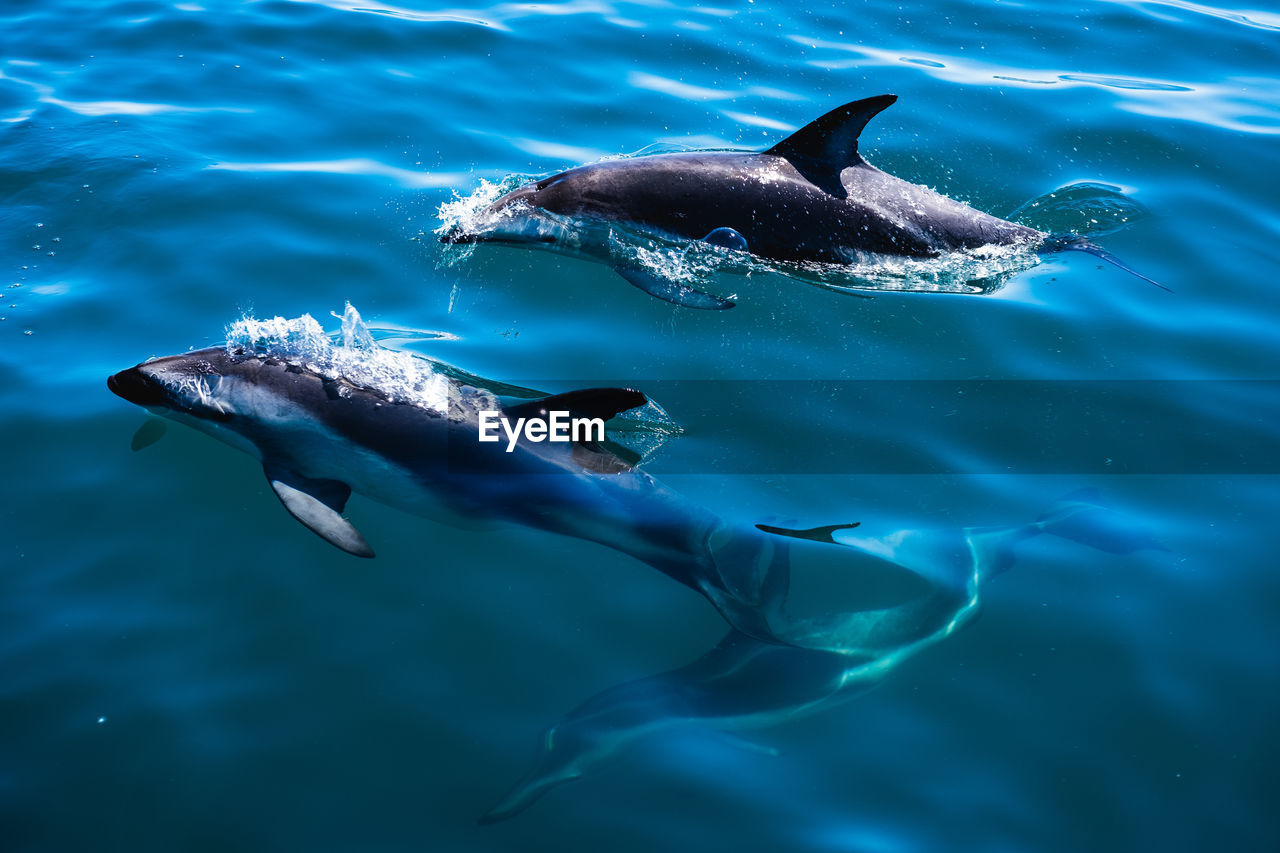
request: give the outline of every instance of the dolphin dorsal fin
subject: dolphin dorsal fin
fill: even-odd
[[[551,411],[568,411],[574,417],[598,418],[607,421],[621,413],[648,404],[648,398],[640,391],[614,387],[578,390],[550,396],[534,401],[503,408],[508,418],[546,417]],[[627,448],[606,441],[603,446],[594,441],[577,441],[572,449],[572,459],[585,470],[600,474],[614,474],[631,470],[640,458]]]
[[[505,408],[506,415],[516,417],[540,417],[551,411],[567,411],[576,416],[608,420],[620,413],[645,405],[648,401],[644,394],[635,390],[619,388],[593,388],[573,391],[550,396],[534,401]]]
[[[863,99],[846,104],[831,111],[800,129],[763,153],[784,158],[791,162],[804,177],[831,194],[842,197],[847,195],[840,180],[840,172],[845,168],[863,163],[858,151],[858,139],[869,120],[897,100],[897,95],[885,94]]]

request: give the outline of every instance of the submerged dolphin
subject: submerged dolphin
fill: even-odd
[[[1017,545],[1040,534],[1050,534],[1115,554],[1162,547],[1102,504],[1090,489],[1068,496],[1030,525],[936,530],[899,530],[875,535],[867,533],[868,525],[797,531],[768,528],[782,535],[843,545],[912,573],[929,583],[924,593],[892,606],[852,612],[810,627],[815,631],[836,629],[848,651],[842,654],[761,642],[731,630],[716,647],[684,667],[608,688],[574,708],[543,734],[531,769],[480,821],[487,824],[515,816],[552,788],[583,776],[642,738],[683,728],[728,732],[774,725],[831,707],[873,688],[903,662],[955,632],[978,615],[984,583],[1013,566]]]
[[[750,527],[734,526],[669,489],[603,445],[589,441],[534,442],[523,436],[511,447],[477,440],[480,413],[498,410],[509,420],[559,410],[603,420],[647,403],[639,391],[616,388],[586,389],[506,407],[488,390],[468,384],[430,361],[368,343],[363,350],[331,346],[308,316],[295,322],[313,342],[311,352],[298,352],[271,342],[278,334],[148,361],[109,377],[112,392],[157,414],[192,426],[258,458],[278,499],[297,520],[338,548],[356,556],[373,557],[372,548],[342,513],[352,491],[414,514],[458,522],[508,521],[600,543],[643,561],[706,596],[737,630],[773,642],[777,615],[763,603],[778,601],[787,579],[786,550],[776,538]],[[350,306],[343,327],[360,323]]]
[[[874,168],[859,155],[858,138],[870,119],[897,100],[895,95],[878,95],[840,106],[763,152],[710,151],[662,154],[612,160],[576,168],[522,186],[498,198],[478,217],[474,227],[458,225],[443,230],[440,241],[448,243],[574,244],[588,254],[607,255],[607,248],[589,246],[579,235],[569,237],[562,219],[623,223],[776,261],[851,265],[865,253],[923,258],[989,246],[1025,246],[1044,253],[1072,249],[1089,252],[1133,272],[1100,247],[1075,236],[1054,237],[1030,227],[995,217]],[[614,266],[628,281],[655,296],[689,308],[730,308],[733,303],[657,274],[639,264],[625,263]]]

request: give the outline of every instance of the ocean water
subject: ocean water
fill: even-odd
[[[1280,211],[1280,12],[1167,0],[697,5],[659,0],[437,8],[421,2],[5,2],[0,13],[0,433],[6,464],[0,556],[0,850],[579,850],[734,849],[748,851],[1274,850],[1280,841],[1280,579],[1274,562],[1280,467]],[[615,550],[524,528],[460,530],[353,497],[347,512],[379,554],[366,563],[333,549],[286,516],[252,458],[177,425],[153,448],[129,449],[144,414],[107,391],[106,376],[148,358],[218,344],[238,318],[313,315],[333,331],[350,301],[382,340],[490,379],[553,392],[613,383],[643,389],[681,426],[644,465],[665,484],[724,518],[811,526],[856,521],[881,532],[1030,523],[1069,493],[1094,488],[1130,530],[1164,546],[1117,554],[1049,535],[1028,543],[1014,568],[984,587],[983,616],[895,669],[876,689],[814,714],[784,712],[744,735],[762,751],[694,726],[654,732],[500,824],[476,823],[527,770],[544,731],[589,696],[699,659],[724,635],[725,622],[701,597]],[[1002,217],[1064,186],[1103,183],[1144,212],[1097,240],[1168,293],[1083,253],[1052,254],[986,295],[836,292],[774,271],[716,278],[735,310],[697,313],[653,299],[591,260],[492,245],[464,252],[436,241],[440,207],[512,175],[536,175],[653,146],[763,149],[839,103],[888,91],[900,99],[866,128],[860,150],[876,166]],[[819,599],[880,570],[853,562],[795,582]]]

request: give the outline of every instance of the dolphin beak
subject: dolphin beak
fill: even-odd
[[[137,405],[145,407],[164,407],[169,405],[167,397],[160,385],[147,377],[139,367],[133,367],[110,376],[106,382],[109,390],[126,400]]]
[[[439,241],[446,244],[457,245],[471,244],[478,241],[477,235],[467,233],[459,225],[453,225],[450,230],[439,237]]]

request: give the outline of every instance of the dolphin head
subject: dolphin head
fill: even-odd
[[[218,423],[226,422],[234,415],[233,386],[243,382],[244,365],[236,360],[221,346],[184,354],[153,359],[110,376],[107,381],[108,388],[119,396],[158,414],[171,417],[181,415],[188,419]]]
[[[503,195],[477,212],[452,225],[440,235],[440,242],[448,244],[468,244],[487,242],[521,245],[533,244],[556,245],[571,241],[574,231],[566,219],[581,213],[580,194],[583,169],[577,169],[525,184]]]

